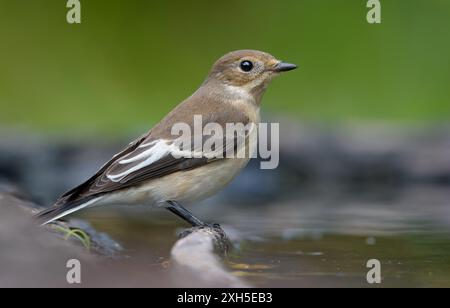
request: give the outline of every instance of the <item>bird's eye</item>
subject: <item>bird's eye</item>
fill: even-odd
[[[240,67],[242,71],[246,72],[250,72],[253,68],[254,66],[252,62],[247,60],[242,62],[241,61]]]

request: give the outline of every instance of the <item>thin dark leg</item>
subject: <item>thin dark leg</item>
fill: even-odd
[[[166,202],[169,204],[169,208],[168,206],[167,209],[181,218],[190,224],[194,227],[204,227],[209,225],[203,222],[192,214],[191,212],[186,209],[181,205],[178,203],[174,201],[168,201]]]

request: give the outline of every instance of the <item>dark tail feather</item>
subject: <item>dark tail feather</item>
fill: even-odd
[[[92,196],[93,197],[84,198],[80,200],[75,201],[66,203],[61,205],[55,205],[44,210],[38,213],[33,217],[37,220],[39,224],[44,225],[64,217],[65,216],[82,209],[91,205],[100,199],[100,197],[96,197]]]

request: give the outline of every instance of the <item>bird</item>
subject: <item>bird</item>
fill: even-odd
[[[254,50],[239,50],[228,53],[215,62],[206,79],[192,95],[178,105],[148,132],[132,142],[108,161],[91,177],[83,183],[60,196],[52,206],[40,212],[35,216],[42,225],[47,225],[75,212],[92,207],[112,205],[139,205],[160,206],[175,214],[194,227],[212,226],[194,215],[184,205],[210,197],[223,188],[248,164],[249,157],[230,158],[212,155],[197,148],[189,150],[197,155],[180,155],[180,150],[174,146],[176,138],[173,134],[172,127],[178,123],[185,123],[192,128],[195,116],[201,116],[203,124],[216,123],[224,128],[227,123],[242,123],[256,129],[260,121],[260,105],[263,94],[273,79],[281,73],[297,69],[296,65],[284,62],[265,52]],[[220,151],[230,148],[229,138]],[[247,146],[249,137],[247,133],[244,139]]]

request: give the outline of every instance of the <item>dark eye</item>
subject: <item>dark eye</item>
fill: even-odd
[[[253,68],[254,66],[252,62],[250,61],[243,61],[242,63],[241,61],[240,68],[245,72],[250,72]]]

